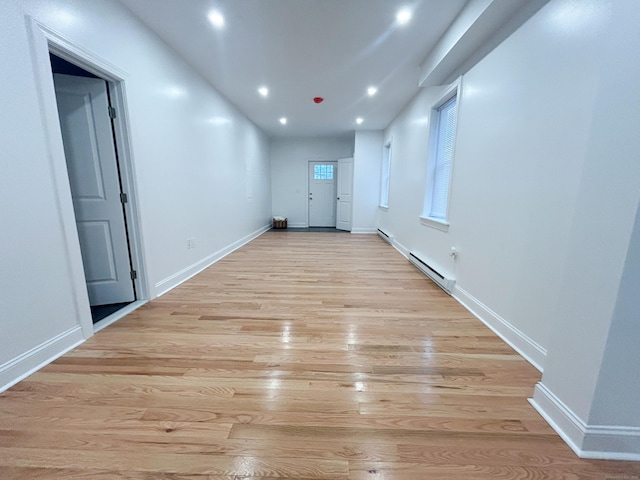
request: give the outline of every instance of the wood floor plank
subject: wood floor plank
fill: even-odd
[[[183,454],[181,453],[245,457],[278,458],[309,458],[323,460],[349,460],[353,459],[383,461],[389,458],[396,458],[398,446],[390,444],[375,444],[326,441],[313,441],[301,443],[295,439],[283,439],[277,442],[257,442],[241,439],[215,439],[205,436],[194,435],[182,438],[177,442],[169,436],[162,436],[145,433],[134,433],[118,436],[106,433],[65,431],[47,432],[0,430],[0,446],[38,449],[49,448],[54,443],[58,449],[73,450],[105,450],[125,453],[133,451],[140,455],[157,452],[160,448],[163,453]]]
[[[212,475],[224,476],[229,475],[259,477],[339,479],[348,476],[348,462],[344,460],[329,460],[305,459],[240,457],[199,454],[172,454],[161,451],[138,456],[126,455],[121,452],[114,452],[101,450],[89,451],[64,450],[55,448],[39,449],[35,457],[33,449],[9,447],[3,449],[3,455],[0,459],[0,466],[7,465],[22,467],[68,468],[73,469],[86,468],[102,470],[111,469],[117,471],[153,472],[158,471],[166,473]]]
[[[360,403],[359,411],[361,415],[408,417],[417,416],[453,418],[486,419],[517,419],[538,420],[540,416],[527,405],[523,404],[517,406],[476,404],[456,405],[443,404],[423,405],[419,409],[415,404],[405,403]]]
[[[377,480],[381,479],[408,480],[427,478],[450,479],[503,479],[552,480],[590,480],[603,479],[612,480],[616,479],[635,480],[636,476],[628,476],[625,472],[625,467],[615,467],[612,472],[602,472],[588,464],[554,465],[536,466],[506,465],[481,465],[470,463],[463,465],[433,465],[421,463],[386,462],[353,462],[350,467],[350,478],[358,480]]]
[[[173,290],[124,317],[61,358],[0,395],[0,479],[30,479],[232,480],[319,479],[549,479],[640,480],[640,463],[579,460],[527,402],[541,374],[449,296],[423,276],[399,254],[375,236],[361,235],[268,232]]]
[[[88,479],[95,480],[150,480],[149,472],[138,472],[88,469],[88,468],[77,469],[61,468],[13,467],[6,467],[1,471],[8,478],[16,480],[84,480]],[[202,475],[195,475],[181,474],[154,472],[152,479],[155,480],[239,480],[236,475],[214,476],[206,474]],[[251,480],[251,477],[245,477],[241,480]],[[264,480],[266,477],[260,479]]]

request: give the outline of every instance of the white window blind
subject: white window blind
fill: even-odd
[[[435,164],[433,174],[433,186],[431,198],[431,206],[428,217],[446,221],[450,181],[452,168],[454,139],[457,115],[457,97],[455,96],[438,108],[438,128],[436,137],[435,160]]]

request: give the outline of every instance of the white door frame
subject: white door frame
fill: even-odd
[[[94,332],[75,218],[59,120],[49,53],[54,54],[100,77],[107,81],[112,103],[118,113],[114,122],[114,134],[117,147],[123,191],[129,196],[125,208],[132,267],[137,273],[135,284],[138,300],[135,304],[141,304],[148,300],[150,291],[140,226],[139,208],[128,118],[125,86],[126,72],[82,47],[71,42],[32,17],[26,16],[31,38],[31,54],[35,72],[35,80],[40,93],[39,100],[48,152],[50,169],[57,199],[57,204],[67,251],[67,261],[74,289],[77,323],[81,326],[84,338],[89,338]]]

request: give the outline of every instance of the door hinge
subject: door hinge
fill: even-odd
[[[128,198],[126,193],[120,193],[120,199],[122,204],[126,204],[128,202]]]
[[[116,110],[114,107],[110,106],[108,108],[109,116],[111,119],[115,119],[116,117]]]
[[[133,270],[130,272],[131,280],[136,280],[137,278],[137,271]]]

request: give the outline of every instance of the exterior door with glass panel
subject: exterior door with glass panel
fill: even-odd
[[[309,227],[336,227],[337,181],[337,162],[309,162]]]

